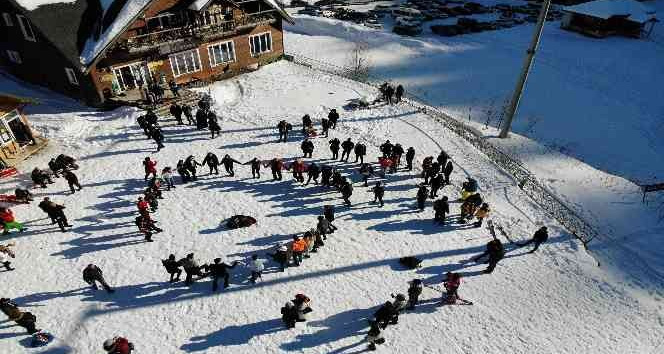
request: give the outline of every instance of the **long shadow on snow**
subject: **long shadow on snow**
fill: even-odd
[[[195,336],[190,339],[190,343],[182,345],[179,349],[189,352],[205,351],[217,346],[232,346],[245,344],[249,342],[252,338],[267,334],[278,332],[286,329],[280,319],[273,319],[239,326],[231,326],[225,327],[215,332],[200,336]]]
[[[368,309],[353,309],[335,314],[323,320],[307,322],[307,327],[312,328],[322,328],[314,333],[297,335],[293,341],[288,343],[283,343],[279,348],[289,351],[300,351],[308,348],[312,348],[335,342],[344,338],[358,334],[368,327],[368,320],[375,311],[375,308]]]

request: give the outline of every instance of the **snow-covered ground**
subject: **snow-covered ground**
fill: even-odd
[[[514,125],[515,131],[554,149],[575,157],[603,171],[644,183],[664,180],[664,141],[660,138],[664,133],[664,103],[658,84],[664,80],[661,63],[664,59],[664,26],[656,25],[651,38],[639,40],[617,37],[594,39],[560,29],[560,22],[546,23],[538,53]],[[453,37],[439,37],[429,31],[419,37],[406,37],[337,20],[297,14],[297,24],[286,26],[287,34],[285,38],[287,51],[297,53],[338,64],[345,64],[354,41],[368,42],[370,50],[368,55],[374,74],[405,85],[406,89],[460,118],[474,120],[484,125],[489,111],[491,127],[499,122],[496,114],[510,97],[533,31],[533,25],[526,24],[507,29]],[[664,0],[644,2],[664,14]],[[606,137],[614,137],[620,144],[605,144]]]
[[[517,157],[552,191],[599,231],[601,236],[589,245],[603,266],[612,268],[618,278],[647,288],[646,295],[652,291],[661,291],[664,283],[664,262],[660,261],[664,248],[664,208],[662,194],[649,196],[651,203],[643,205],[641,189],[636,183],[664,182],[664,101],[659,85],[664,79],[664,26],[657,24],[650,38],[641,40],[618,37],[594,39],[560,29],[560,22],[547,23],[513,128],[516,133],[509,139],[496,139],[498,116],[504,103],[509,99],[534,27],[526,24],[507,29],[447,38],[426,32],[420,37],[406,37],[338,20],[299,15],[295,26],[287,26],[286,51],[345,66],[356,41],[369,45],[368,57],[374,74],[405,85],[406,89],[449,114],[477,128],[505,151]],[[664,0],[643,2],[664,14]]]
[[[282,61],[252,73],[219,83],[211,88],[222,123],[222,136],[212,141],[206,133],[166,124],[166,148],[157,154],[134,122],[139,113],[133,109],[99,112],[77,106],[70,101],[3,80],[2,89],[47,100],[28,109],[33,124],[51,140],[49,149],[25,162],[22,171],[45,165],[52,154],[65,153],[78,157],[83,190],[71,196],[62,180],[44,190],[35,190],[38,199],[47,196],[65,205],[73,230],[61,234],[34,204],[13,207],[19,220],[25,221],[30,231],[3,237],[1,242],[16,241],[16,271],[1,273],[3,293],[37,315],[39,326],[59,337],[46,353],[99,353],[102,340],[115,334],[129,337],[141,353],[205,352],[210,353],[358,353],[366,347],[361,341],[374,308],[390,298],[390,293],[404,292],[408,281],[416,277],[438,286],[444,272],[457,269],[466,275],[460,294],[476,302],[474,306],[437,307],[440,294],[425,287],[422,306],[401,316],[399,324],[385,331],[387,342],[379,351],[393,353],[654,353],[660,343],[663,323],[661,299],[655,294],[646,302],[632,296],[629,285],[617,281],[587,255],[578,242],[556,224],[485,157],[433,121],[404,105],[341,113],[341,124],[329,136],[366,142],[372,161],[384,139],[415,147],[418,161],[444,148],[454,159],[453,185],[441,193],[454,197],[463,178],[474,175],[493,210],[492,218],[505,225],[515,239],[524,239],[543,223],[550,226],[551,240],[533,255],[508,245],[508,255],[492,275],[480,275],[484,265],[462,262],[481,251],[489,238],[488,231],[462,225],[434,226],[430,201],[424,214],[413,211],[418,171],[388,175],[385,208],[368,203],[372,198],[368,190],[356,182],[352,208],[342,207],[338,193],[315,185],[301,186],[286,175],[283,182],[272,182],[266,170],[261,180],[251,180],[247,166],[236,166],[236,177],[206,176],[166,193],[155,216],[166,232],[156,235],[154,243],[145,243],[134,228],[135,201],[144,186],[141,162],[146,155],[155,158],[161,168],[194,153],[200,160],[207,151],[230,155],[241,161],[283,156],[290,160],[300,155],[298,134],[287,144],[276,142],[275,125],[281,118],[296,123],[305,112],[317,120],[332,107],[340,108],[350,99],[373,93],[367,87],[317,73]],[[339,229],[321,250],[300,267],[276,273],[274,263],[257,285],[248,285],[246,268],[235,270],[230,288],[213,294],[208,279],[191,286],[169,283],[159,260],[174,252],[179,258],[192,251],[204,263],[218,256],[228,261],[242,260],[254,253],[264,255],[272,246],[312,227],[324,204],[336,204]],[[313,299],[311,319],[293,330],[282,329],[278,309],[297,292],[303,292]],[[98,264],[117,291],[114,295],[91,291],[81,278],[81,271],[89,263]],[[21,329],[4,320],[0,327],[2,353],[41,352],[22,347],[25,341]],[[356,181],[355,164],[330,161],[325,139],[316,138],[314,160],[335,165]],[[231,215],[243,213],[255,216],[259,224],[247,229],[227,230],[219,224]],[[414,254],[424,259],[423,267],[415,272],[401,269],[396,258]],[[3,190],[14,188],[18,180],[3,180]],[[458,214],[459,203],[452,203],[452,214]]]

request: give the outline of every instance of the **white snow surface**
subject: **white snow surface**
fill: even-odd
[[[346,65],[355,42],[366,42],[372,74],[403,84],[407,90],[452,116],[476,128],[495,144],[522,161],[546,187],[599,231],[600,235],[589,247],[604,267],[612,267],[618,278],[647,288],[664,283],[664,262],[660,259],[664,249],[664,214],[662,193],[649,195],[647,204],[642,203],[642,192],[639,185],[664,181],[664,127],[662,119],[664,105],[658,83],[664,81],[661,64],[664,60],[664,26],[656,26],[650,39],[639,40],[617,37],[594,39],[559,29],[559,22],[547,23],[513,126],[515,132],[510,139],[496,139],[498,113],[511,96],[533,28],[528,24],[509,29],[447,38],[427,33],[418,37],[405,37],[337,20],[296,15],[296,26],[286,26],[285,45],[287,51],[339,65]],[[644,2],[661,12],[664,8],[664,0]]]
[[[643,23],[651,19],[656,18],[654,10],[635,0],[598,0],[563,7],[563,10],[570,12],[587,15],[599,18],[606,19],[615,16],[625,16],[635,22]]]
[[[73,3],[77,1],[75,0],[15,0],[18,4],[24,8],[29,11],[32,11],[36,9],[40,6],[52,4],[63,3]]]
[[[23,163],[20,177],[1,181],[3,193],[24,182],[33,166],[45,167],[49,158],[62,152],[77,157],[83,190],[71,196],[62,178],[45,190],[34,189],[37,201],[46,196],[64,205],[73,229],[61,234],[34,204],[13,207],[18,220],[25,222],[29,231],[3,236],[0,242],[16,241],[15,271],[2,273],[2,296],[10,297],[37,316],[39,326],[53,333],[58,339],[45,349],[26,349],[23,331],[7,321],[0,328],[2,353],[99,353],[103,340],[118,334],[130,338],[140,353],[355,353],[363,351],[368,319],[378,305],[390,299],[390,293],[405,292],[409,280],[418,277],[438,287],[446,271],[460,271],[466,275],[459,294],[475,302],[474,306],[437,307],[440,293],[425,287],[419,308],[401,315],[399,323],[383,332],[387,342],[379,349],[383,353],[655,353],[662,340],[662,297],[656,292],[637,298],[633,285],[596,266],[580,245],[519,190],[514,181],[473,148],[424,115],[402,105],[348,112],[340,108],[350,99],[376,94],[373,89],[280,61],[252,73],[214,84],[210,89],[223,130],[220,138],[211,140],[207,133],[165,122],[166,148],[157,154],[134,120],[141,112],[131,108],[98,113],[54,94],[3,79],[2,90],[38,98],[43,104],[27,107],[33,125],[51,140],[48,149]],[[166,232],[155,235],[155,243],[145,243],[133,224],[136,199],[145,186],[141,162],[146,155],[157,160],[159,169],[193,153],[200,161],[208,151],[230,155],[241,162],[282,156],[290,160],[300,155],[298,132],[288,143],[276,143],[275,125],[283,118],[297,125],[303,113],[309,113],[317,123],[333,107],[341,112],[340,124],[329,136],[367,143],[369,161],[375,160],[379,145],[387,139],[416,148],[418,165],[412,173],[403,171],[387,177],[386,206],[381,209],[370,203],[371,193],[358,182],[355,164],[328,161],[327,139],[315,138],[314,161],[335,165],[356,182],[352,208],[342,207],[338,193],[321,187],[294,183],[287,171],[282,182],[272,182],[266,169],[259,180],[252,180],[247,166],[236,166],[236,177],[210,176],[202,167],[199,180],[166,192],[154,217]],[[433,225],[430,200],[424,213],[413,211],[420,162],[424,156],[437,154],[441,148],[451,154],[455,163],[452,184],[440,192],[455,199],[461,182],[468,176],[476,177],[497,221],[517,240],[527,239],[540,225],[549,225],[550,240],[532,255],[508,245],[508,254],[492,275],[479,274],[485,266],[464,261],[482,251],[490,236],[486,230],[455,224],[443,227]],[[192,251],[202,263],[221,256],[225,261],[244,260],[252,254],[264,255],[271,247],[313,227],[324,203],[337,205],[337,232],[330,236],[322,249],[301,265],[279,273],[272,262],[258,285],[247,284],[247,268],[234,269],[230,288],[212,294],[209,280],[198,281],[191,287],[169,283],[159,260],[174,252],[179,258]],[[300,291],[313,299],[310,320],[286,331],[279,320],[279,308]],[[118,290],[114,295],[91,291],[81,278],[81,270],[89,263],[100,265],[108,282]],[[259,223],[249,228],[228,231],[219,224],[233,214],[255,215]],[[413,254],[424,259],[423,267],[411,272],[398,267],[397,258]],[[451,203],[452,216],[458,213],[459,203]]]
[[[101,35],[97,41],[90,37],[87,41],[81,53],[81,63],[85,66],[89,65],[112,41],[115,37],[119,35],[122,30],[131,23],[131,22],[142,9],[152,1],[150,0],[128,0],[113,22]],[[113,2],[112,0],[108,0],[102,3],[102,6],[105,12]]]

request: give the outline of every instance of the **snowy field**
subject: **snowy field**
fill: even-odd
[[[509,139],[496,139],[498,114],[511,94],[533,31],[533,25],[524,24],[508,29],[451,37],[439,37],[426,30],[422,36],[408,37],[333,19],[296,15],[296,24],[287,26],[286,51],[340,65],[346,65],[356,42],[368,43],[368,56],[373,74],[405,85],[406,89],[454,117],[475,127],[505,151],[517,157],[538,177],[543,184],[599,231],[601,236],[590,245],[595,256],[620,279],[661,294],[664,281],[664,195],[649,195],[650,203],[643,205],[640,184],[664,181],[664,101],[659,85],[664,79],[664,27],[658,22],[650,38],[641,40],[618,37],[594,39],[560,29],[560,22],[547,23],[513,128],[516,133]],[[643,2],[664,14],[664,0]],[[494,0],[479,0],[483,5],[494,5]]]
[[[206,133],[166,123],[166,148],[157,154],[153,143],[145,139],[134,120],[140,113],[132,108],[102,113],[82,107],[68,100],[3,79],[3,90],[40,99],[41,105],[28,107],[32,123],[52,141],[47,150],[25,162],[20,171],[45,166],[50,157],[62,152],[77,157],[82,167],[77,172],[84,188],[72,196],[61,179],[45,190],[35,189],[37,199],[47,196],[67,206],[66,212],[74,228],[65,234],[58,231],[34,204],[14,207],[18,220],[25,221],[30,231],[3,237],[1,242],[16,241],[15,272],[0,272],[3,296],[10,297],[37,316],[39,325],[59,338],[47,351],[25,349],[23,330],[6,321],[0,323],[1,353],[94,353],[108,336],[123,335],[135,343],[138,353],[283,353],[362,353],[368,320],[377,306],[390,298],[390,293],[405,292],[409,279],[418,278],[439,287],[445,271],[461,271],[466,277],[459,294],[475,302],[474,306],[438,307],[439,293],[425,287],[420,307],[401,316],[399,325],[388,327],[381,353],[657,353],[662,337],[662,299],[656,293],[641,299],[629,282],[618,280],[604,268],[599,268],[577,242],[522,193],[512,180],[478,152],[428,118],[403,105],[351,112],[340,109],[349,99],[372,94],[367,87],[316,73],[282,61],[250,74],[215,84],[211,89],[222,124],[222,136],[212,141]],[[417,149],[416,161],[445,149],[455,162],[452,184],[441,192],[456,199],[460,183],[469,175],[478,179],[482,193],[493,208],[492,218],[504,225],[516,240],[528,238],[540,225],[549,225],[551,240],[532,255],[508,245],[508,254],[492,275],[479,274],[485,265],[463,262],[482,251],[490,236],[486,230],[455,224],[442,227],[434,225],[430,200],[424,213],[414,211],[418,169],[412,173],[402,172],[387,177],[386,205],[381,210],[369,202],[373,196],[356,182],[352,208],[342,207],[339,194],[321,187],[296,184],[286,173],[282,182],[272,182],[266,170],[261,180],[252,180],[247,166],[236,166],[236,177],[204,176],[165,194],[155,218],[166,232],[156,235],[154,243],[145,243],[133,224],[136,199],[144,187],[141,162],[146,155],[158,161],[161,168],[193,153],[200,161],[208,150],[243,161],[281,156],[291,160],[300,155],[298,134],[288,143],[278,143],[274,126],[283,118],[295,124],[308,112],[316,122],[333,107],[341,110],[341,123],[329,136],[366,143],[371,161],[377,156],[377,146],[387,139]],[[173,252],[179,257],[193,251],[202,263],[221,256],[225,261],[243,260],[253,254],[263,255],[275,245],[313,227],[323,204],[337,205],[337,232],[328,238],[326,245],[298,268],[291,267],[281,274],[272,262],[261,283],[249,285],[247,269],[236,269],[229,288],[213,295],[209,280],[200,281],[191,287],[166,283],[168,277],[159,260]],[[313,301],[310,319],[293,330],[285,330],[279,320],[279,308],[297,292],[305,292]],[[98,264],[117,293],[92,292],[81,278],[81,270],[89,263]],[[325,139],[314,139],[316,149],[312,160],[334,165],[357,182],[356,164],[330,161]],[[254,215],[259,223],[247,229],[227,230],[219,224],[233,214]],[[424,259],[423,267],[415,271],[402,270],[396,259],[413,254]],[[24,182],[21,178],[1,182],[5,192]],[[459,203],[451,203],[452,215],[458,214]]]
[[[515,122],[514,130],[547,146],[581,160],[600,170],[642,183],[664,180],[664,120],[664,102],[658,84],[664,80],[661,64],[664,59],[664,26],[657,24],[650,38],[640,40],[618,37],[594,39],[560,29],[560,21],[546,23],[541,42]],[[410,91],[459,118],[493,126],[498,124],[497,113],[510,98],[533,32],[533,24],[519,25],[513,28],[452,37],[441,37],[431,33],[428,21],[423,35],[415,37],[400,36],[385,30],[376,30],[349,22],[296,14],[296,25],[286,25],[286,50],[329,62],[343,65],[348,63],[348,53],[357,41],[367,43],[370,49],[367,55],[375,75],[403,84]],[[664,13],[664,0],[644,1],[660,14]],[[619,140],[621,144],[604,144],[607,136]],[[485,5],[495,5],[495,0],[478,0]],[[507,0],[497,2],[519,4],[524,2]],[[389,25],[392,20],[387,16],[383,21]],[[469,16],[481,19],[490,15]],[[486,135],[495,135],[490,128]]]

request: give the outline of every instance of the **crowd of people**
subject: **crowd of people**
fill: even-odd
[[[199,174],[198,168],[207,166],[209,175],[220,175],[218,166],[223,166],[228,177],[235,176],[235,164],[250,166],[252,179],[261,179],[260,169],[269,167],[274,181],[282,181],[282,171],[291,171],[294,180],[305,185],[311,183],[336,190],[346,206],[350,206],[354,187],[351,178],[335,165],[304,161],[313,157],[315,148],[312,139],[319,136],[328,139],[330,129],[336,129],[340,119],[339,113],[333,108],[320,123],[323,132],[319,135],[310,116],[302,117],[302,133],[304,137],[300,145],[303,156],[289,161],[281,156],[263,160],[256,157],[243,163],[226,154],[220,159],[214,152],[208,152],[200,164],[192,154],[178,161],[175,168],[165,166],[159,170],[157,161],[147,157],[143,160],[144,180],[147,186],[136,202],[137,213],[135,223],[147,242],[153,242],[153,234],[162,232],[153,216],[158,211],[163,192],[175,188],[174,171],[179,175],[181,184],[197,181]],[[193,252],[179,259],[173,253],[161,261],[172,283],[179,282],[184,271],[184,285],[191,285],[197,280],[210,277],[212,291],[218,291],[220,280],[224,289],[230,286],[231,271],[241,264],[251,272],[247,280],[252,285],[261,279],[270,259],[278,264],[278,269],[283,272],[289,267],[298,267],[326,244],[328,237],[336,231],[334,205],[325,205],[314,226],[295,236],[287,242],[279,243],[261,257],[258,253],[251,254],[248,259],[223,262],[221,256],[201,265]],[[355,158],[351,163],[357,164],[356,173],[360,175],[364,186],[373,194],[373,203],[380,207],[386,205],[385,194],[389,189],[385,182],[389,175],[405,171],[412,172],[416,156],[415,148],[387,141],[380,145],[376,163],[367,160],[368,146],[361,142],[353,142],[350,137],[343,141],[335,137],[327,141],[332,159],[349,163],[351,152]],[[420,180],[415,197],[415,209],[425,211],[428,200],[433,200],[434,223],[445,225],[455,222],[448,218],[451,200],[445,195],[438,194],[446,186],[451,185],[451,175],[454,169],[452,158],[443,150],[436,156],[422,157]],[[417,307],[424,283],[419,279],[413,279],[406,294],[393,295],[394,300],[385,303],[374,313],[366,339],[371,350],[385,342],[382,332],[389,324],[397,324],[399,313]],[[469,176],[462,185],[459,197],[460,211],[455,223],[464,224],[473,221],[473,227],[481,227],[492,211],[480,194],[478,182]],[[35,185],[46,188],[61,176],[65,178],[72,194],[82,189],[74,171],[79,168],[74,158],[64,155],[59,155],[48,163],[49,170],[35,168],[30,175]],[[221,130],[209,98],[200,99],[195,117],[190,106],[173,103],[169,109],[178,124],[185,124],[183,117],[198,130],[210,130],[213,139]],[[287,328],[294,328],[297,322],[306,321],[306,315],[312,311],[309,296],[298,294],[281,308],[282,319]],[[37,333],[35,316],[29,312],[20,311],[17,304],[6,297],[0,300],[0,308],[11,320],[24,327],[30,334]],[[504,246],[490,226],[493,239],[486,244],[486,251],[471,259],[477,263],[487,258],[488,268],[483,272],[492,273],[505,253]],[[155,111],[149,110],[137,120],[146,135],[157,143],[157,152],[162,148],[164,139]],[[37,206],[64,232],[71,227],[64,212],[65,207],[45,197]],[[110,294],[116,292],[105,280],[101,268],[90,263],[83,271],[83,280],[97,291],[99,285]],[[443,303],[452,304],[462,301],[457,292],[462,280],[460,274],[449,272],[444,281]],[[109,353],[130,353],[134,346],[125,337],[115,337],[104,342],[103,347]],[[11,209],[1,208],[0,213],[5,235],[14,228],[22,232],[26,228],[15,219]],[[401,84],[395,88],[387,83],[380,88],[384,101],[390,104],[400,102],[404,92]],[[0,246],[0,265],[8,271],[13,270],[11,263],[15,256],[13,243]],[[516,245],[523,247],[535,243],[532,253],[549,238],[546,227],[541,227],[530,240]],[[279,142],[288,142],[293,125],[282,119],[277,125]],[[28,203],[33,200],[31,192],[20,188],[15,191],[15,201]],[[177,96],[177,87],[171,87],[173,94]],[[369,185],[369,179],[377,179],[374,185]]]

